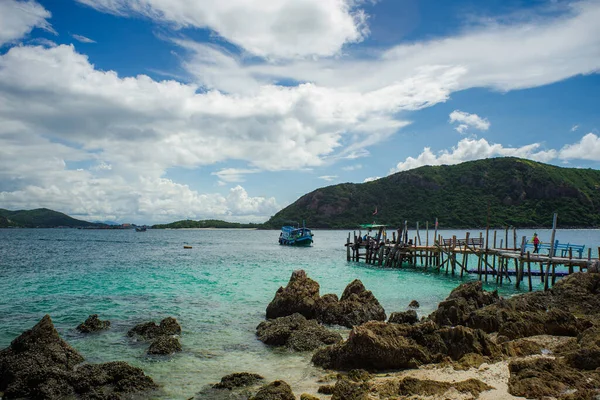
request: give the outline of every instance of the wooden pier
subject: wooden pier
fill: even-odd
[[[555,240],[556,214],[554,218],[551,242],[556,244],[547,248],[547,254],[532,253],[524,235],[518,243],[516,228],[506,228],[498,246],[498,231],[493,231],[493,240],[490,240],[490,230],[486,229],[484,240],[483,232],[473,238],[468,231],[465,238],[445,238],[438,234],[436,220],[433,243],[429,244],[429,227],[426,223],[425,243],[422,243],[417,223],[416,236],[408,239],[408,229],[406,221],[404,227],[393,232],[390,240],[384,225],[369,225],[368,229],[377,231],[375,235],[364,238],[361,230],[348,233],[346,248],[348,261],[362,261],[368,264],[392,268],[403,268],[408,266],[441,272],[452,275],[477,274],[480,281],[491,282],[495,280],[497,284],[514,283],[517,289],[526,284],[533,291],[533,279],[539,279],[545,290],[555,283],[556,278],[575,272],[586,271],[593,263],[600,262],[598,258],[592,258],[590,247],[585,257],[582,246],[569,244],[560,246]]]

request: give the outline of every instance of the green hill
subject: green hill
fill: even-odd
[[[160,224],[152,226],[153,229],[171,229],[194,228],[257,228],[261,225],[251,223],[247,224],[229,222],[218,220],[202,220],[198,221],[190,220],[182,220],[167,224]]]
[[[22,210],[12,211],[4,209],[0,209],[0,228],[14,227],[35,228],[72,227],[89,227],[99,225],[84,221],[75,219],[65,214],[44,208],[30,210]]]
[[[440,227],[447,228],[485,227],[489,208],[489,226],[551,227],[553,212],[558,212],[560,227],[600,227],[600,171],[589,169],[563,168],[518,158],[494,158],[447,166],[427,166],[391,175],[372,182],[357,184],[347,183],[321,188],[303,196],[294,203],[279,212],[265,223],[265,227],[278,228],[287,220],[306,221],[307,226],[314,228],[356,228],[359,224],[375,222],[393,227],[400,227],[405,219],[411,223],[439,220]],[[377,216],[372,216],[376,206],[378,211]]]

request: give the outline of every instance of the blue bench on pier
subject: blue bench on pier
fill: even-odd
[[[554,249],[554,256],[568,257],[569,253],[569,248],[573,252],[578,254],[578,258],[583,258],[583,252],[585,248],[585,245],[581,245],[566,243],[561,243],[557,240],[555,240]],[[540,243],[539,250],[546,250],[549,252],[551,247],[550,244],[544,243]],[[534,247],[532,243],[526,243],[526,249],[533,249]]]

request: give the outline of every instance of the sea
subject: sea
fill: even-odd
[[[461,282],[477,279],[476,276],[454,277],[441,273],[408,268],[390,269],[346,261],[345,243],[349,231],[314,230],[314,246],[307,248],[296,248],[278,245],[279,231],[257,230],[148,230],[142,233],[131,230],[26,229],[0,229],[0,349],[7,347],[14,338],[33,326],[47,313],[51,316],[60,335],[82,354],[87,361],[96,363],[121,360],[141,368],[162,387],[155,399],[188,399],[226,374],[243,371],[259,373],[269,381],[281,379],[289,383],[297,395],[316,392],[315,379],[323,372],[310,363],[311,353],[296,353],[266,346],[255,338],[256,326],[265,319],[265,310],[280,286],[285,286],[294,270],[303,269],[320,284],[321,294],[334,293],[340,296],[347,284],[359,278],[385,308],[387,314],[405,310],[412,299],[420,302],[419,315],[426,316]],[[146,355],[148,344],[131,340],[125,333],[140,322],[159,321],[168,316],[174,316],[182,325],[182,352],[169,357]],[[559,230],[556,235],[560,242],[582,244],[593,250],[592,256],[597,258],[600,230]],[[91,314],[111,321],[111,329],[100,333],[84,335],[74,329]],[[512,285],[497,286],[491,282],[484,287],[508,297],[519,293]],[[440,231],[444,238],[465,237],[465,231]],[[536,230],[542,242],[550,242],[550,230]],[[533,236],[533,230],[518,230],[518,238]],[[479,230],[471,230],[471,237],[479,237]],[[540,289],[539,279],[534,279],[535,288]],[[498,239],[506,233],[498,230]],[[338,328],[344,335],[349,331]]]

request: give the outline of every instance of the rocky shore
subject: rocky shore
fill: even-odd
[[[418,298],[404,310],[393,310],[389,317],[374,295],[358,280],[350,282],[339,298],[336,294],[320,294],[320,286],[303,271],[295,271],[286,287],[279,288],[266,310],[266,320],[257,324],[256,337],[266,345],[312,354],[312,363],[324,369],[314,393],[295,393],[288,383],[280,380],[269,382],[254,372],[234,372],[189,398],[213,400],[308,400],[321,399],[344,400],[411,399],[494,399],[519,398],[600,399],[600,273],[576,273],[562,279],[550,291],[528,293],[504,299],[495,292],[484,291],[479,281],[460,284],[430,315],[417,315]],[[58,335],[49,316],[45,316],[38,324],[15,339],[8,348],[0,351],[0,398],[62,399],[66,398],[99,399],[152,398],[160,395],[160,387],[141,370],[122,362],[89,364]],[[132,340],[150,343],[148,354],[166,355],[183,350],[178,340],[182,329],[174,318],[164,318],[159,325],[152,322],[137,325],[127,333]],[[110,328],[110,323],[93,315],[77,328],[81,333],[98,332]]]

